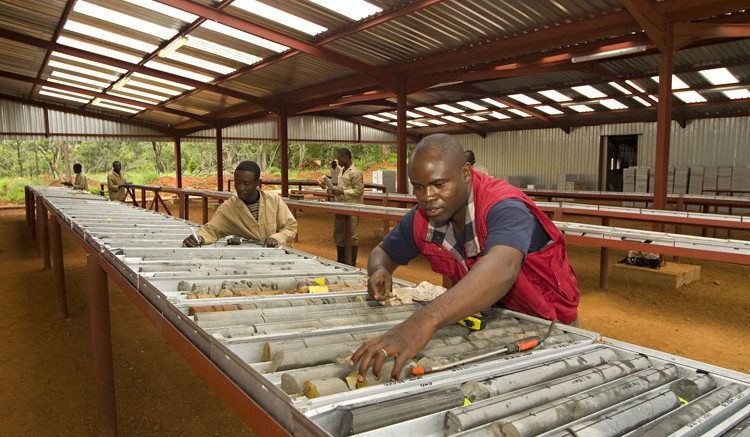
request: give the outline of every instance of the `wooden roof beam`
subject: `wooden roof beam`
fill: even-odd
[[[664,52],[669,45],[667,28],[670,23],[663,15],[662,13],[645,0],[620,0],[630,14],[643,29],[650,39],[659,50],[660,52]]]
[[[743,38],[750,37],[750,24],[726,23],[727,24],[711,23],[674,23],[674,30],[675,48],[678,49],[698,40],[710,38]]]

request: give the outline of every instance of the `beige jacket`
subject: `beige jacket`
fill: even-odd
[[[73,184],[73,188],[80,190],[83,190],[88,191],[88,187],[87,180],[83,172],[77,173]]]
[[[203,238],[204,244],[211,244],[224,236],[233,235],[245,238],[259,240],[263,242],[270,236],[277,240],[281,246],[291,247],[297,231],[297,222],[293,215],[280,196],[276,194],[259,190],[260,200],[258,220],[256,221],[249,209],[241,199],[236,195],[232,197],[220,205],[209,222],[197,231],[196,235]]]
[[[127,193],[127,189],[120,186],[126,182],[124,171],[118,174],[112,171],[107,175],[107,183],[109,195],[109,200],[120,201],[125,201]]]
[[[344,191],[344,195],[336,196],[335,199],[338,202],[353,203],[364,203],[364,184],[362,172],[352,164],[351,166],[340,174],[338,180],[338,188]]]

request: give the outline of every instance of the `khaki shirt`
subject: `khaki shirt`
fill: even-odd
[[[88,187],[87,180],[83,172],[77,173],[73,184],[73,188],[75,189],[88,191]]]
[[[107,175],[107,183],[109,195],[109,199],[115,201],[125,201],[127,193],[127,189],[120,186],[126,182],[125,176],[123,171],[119,175],[113,171]]]
[[[344,195],[334,197],[337,202],[354,203],[364,203],[364,184],[362,172],[352,164],[348,169],[342,171],[338,179],[338,188],[344,191]]]
[[[258,220],[255,219],[249,209],[239,197],[235,195],[220,205],[208,223],[198,230],[196,234],[203,238],[204,244],[211,244],[224,236],[233,235],[245,238],[259,240],[263,242],[270,236],[277,240],[281,246],[291,247],[297,231],[297,222],[287,206],[279,195],[259,190],[260,194]]]
[[[332,169],[331,174],[331,180],[333,185],[336,186],[338,185],[338,180],[341,173],[342,168],[343,167],[339,166],[335,169]]]

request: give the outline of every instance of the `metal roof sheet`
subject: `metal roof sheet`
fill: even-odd
[[[61,104],[86,112],[140,120],[184,136],[196,130],[223,127],[283,112],[289,115],[314,113],[340,117],[395,133],[394,125],[372,121],[364,116],[394,109],[400,79],[407,90],[409,112],[417,107],[494,97],[535,115],[524,118],[500,109],[510,119],[417,127],[410,123],[409,132],[419,135],[440,131],[484,133],[496,130],[598,124],[607,120],[655,118],[655,106],[646,109],[607,84],[631,79],[655,95],[658,85],[649,78],[658,73],[659,52],[640,22],[642,14],[693,26],[682,32],[696,37],[675,53],[674,72],[705,97],[708,102],[686,105],[674,98],[675,115],[683,118],[747,115],[747,101],[729,99],[696,72],[701,68],[727,67],[744,86],[750,78],[750,12],[732,0],[711,0],[686,4],[678,0],[648,1],[626,8],[618,0],[557,0],[548,2],[515,0],[369,0],[383,12],[355,21],[307,0],[261,0],[266,4],[327,28],[317,36],[248,12],[234,5],[234,0],[217,3],[211,0],[159,0],[154,6],[176,8],[174,13],[160,12],[122,0],[32,1],[0,0],[0,98],[20,99],[40,106]],[[596,113],[579,114],[537,93],[551,88],[573,97],[576,103],[589,100],[569,90],[571,86],[590,84],[631,108],[615,112],[595,103]],[[87,4],[109,9],[113,18],[122,13],[162,27],[170,36],[155,36],[138,27],[126,27],[121,19],[98,18],[82,9]],[[644,47],[640,53],[573,64],[573,57],[633,46]],[[85,34],[85,30],[64,27],[71,20],[138,41],[132,45]],[[535,105],[526,106],[507,96],[515,93],[528,94],[564,114],[548,116]],[[135,115],[91,104],[96,97],[114,100],[117,105],[129,104],[146,107]],[[42,87],[82,94],[86,104],[39,93]],[[193,58],[160,57],[159,51],[185,35],[188,43],[174,52]],[[95,46],[72,47],[58,41],[58,37],[68,37],[125,54],[95,53]],[[239,38],[207,28],[214,22],[251,35]],[[222,47],[262,58],[255,64],[220,52]],[[115,92],[111,89],[121,78],[145,74],[152,79],[139,78]],[[281,53],[258,45],[257,36],[289,48]],[[80,75],[61,84],[53,81],[55,71]],[[85,90],[83,79],[104,80],[106,86]],[[210,71],[203,61],[226,66],[229,73]],[[60,63],[88,69],[89,73],[68,71]],[[185,75],[187,71],[214,78],[208,82]],[[189,43],[204,40],[215,50]],[[469,109],[458,117],[477,114]],[[112,75],[106,81],[98,73]]]

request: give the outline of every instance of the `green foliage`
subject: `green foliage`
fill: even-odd
[[[0,180],[0,199],[10,203],[23,203],[25,198],[25,192],[24,187],[28,185],[44,186],[48,183],[42,178],[5,177],[1,177]]]
[[[43,176],[57,178],[66,176],[74,163],[81,163],[88,179],[106,183],[106,176],[112,169],[112,161],[119,160],[129,181],[139,184],[146,184],[162,176],[175,174],[174,147],[173,142],[128,141],[114,140],[110,141],[0,140],[0,178],[3,182],[0,198],[7,200],[23,200],[23,185],[39,184]],[[356,167],[366,169],[379,162],[396,162],[395,146],[391,145],[332,143],[292,143],[289,147],[289,177],[293,179],[305,178],[304,172],[317,171],[327,172],[341,147],[351,149]],[[249,160],[257,162],[263,171],[275,177],[281,177],[281,151],[278,142],[226,142],[223,148],[223,160],[225,173],[230,174],[239,162]],[[181,168],[185,176],[205,177],[216,175],[216,144],[212,142],[181,142]],[[321,164],[318,169],[311,168],[310,163],[319,160]],[[98,184],[91,184],[91,191],[98,194]],[[159,166],[158,158],[166,173],[157,171]],[[305,167],[301,177],[300,168],[302,163]]]
[[[136,173],[132,172],[130,173],[126,173],[126,177],[129,182],[136,184],[145,185],[152,181],[153,181],[164,175],[159,173],[154,170],[145,171]],[[171,176],[175,176],[172,172]]]

